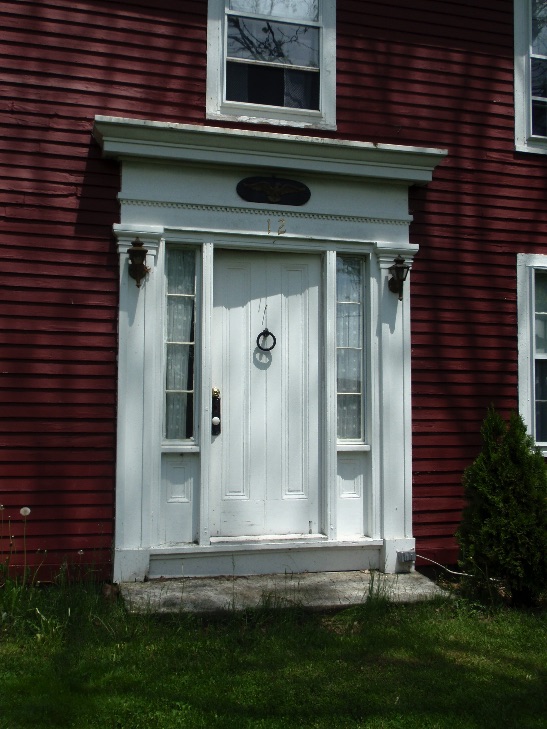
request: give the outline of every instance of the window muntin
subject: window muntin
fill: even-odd
[[[363,400],[364,390],[363,305],[363,264],[361,259],[352,257],[338,256],[336,282],[337,295],[336,312],[337,368],[337,432],[339,440],[363,442],[364,438]]]
[[[167,275],[165,344],[166,360],[165,389],[165,418],[164,435],[167,440],[185,440],[194,438],[194,365],[195,343],[196,268],[196,260],[195,251],[191,249],[167,248]]]
[[[310,24],[317,14],[317,2],[310,12],[299,13],[309,22],[300,24],[284,22],[283,10],[291,10],[292,2],[269,3],[238,0],[227,5],[236,6],[238,10],[253,10],[258,7],[265,12],[261,17],[241,15],[227,8],[226,27],[226,49],[225,90],[226,100],[265,105],[305,109],[319,109],[320,63],[320,27]],[[307,7],[304,2],[302,11]],[[306,15],[314,16],[309,20]]]

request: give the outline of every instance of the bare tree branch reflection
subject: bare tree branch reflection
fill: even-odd
[[[233,57],[270,63],[282,63],[288,65],[316,66],[316,62],[311,62],[317,54],[316,31],[307,26],[274,23],[270,21],[257,21],[231,15],[229,19],[229,56]]]

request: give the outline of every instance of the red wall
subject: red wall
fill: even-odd
[[[0,5],[1,44],[0,103],[0,160],[8,191],[1,205],[0,257],[2,261],[0,407],[0,503],[19,552],[21,544],[20,506],[32,507],[27,523],[28,545],[34,559],[55,565],[65,560],[97,565],[107,574],[114,516],[117,260],[111,230],[119,215],[116,199],[119,181],[117,164],[102,160],[90,133],[95,114],[202,124],[205,120],[206,0],[137,0],[133,2],[7,0]],[[447,148],[449,153],[430,184],[411,193],[412,240],[421,246],[412,272],[415,531],[420,555],[449,562],[456,560],[454,532],[462,505],[461,473],[480,449],[479,426],[490,402],[506,413],[517,405],[516,252],[542,251],[546,178],[544,157],[514,153],[512,0],[458,0],[454,2],[338,0],[338,132],[329,136],[375,142]]]

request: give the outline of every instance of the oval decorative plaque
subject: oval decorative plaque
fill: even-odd
[[[240,181],[237,186],[236,190],[239,196],[244,200],[248,202],[272,204],[279,204],[295,206],[301,206],[308,202],[311,196],[309,188],[304,184],[298,181],[287,179],[272,177],[249,177]]]

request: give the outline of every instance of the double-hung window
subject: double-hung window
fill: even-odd
[[[207,117],[307,127],[335,128],[335,0],[209,0],[207,91]]]
[[[547,153],[547,0],[515,0],[515,134],[517,150]]]
[[[520,254],[517,259],[519,346],[519,409],[537,445],[547,454],[547,256],[536,254]]]

